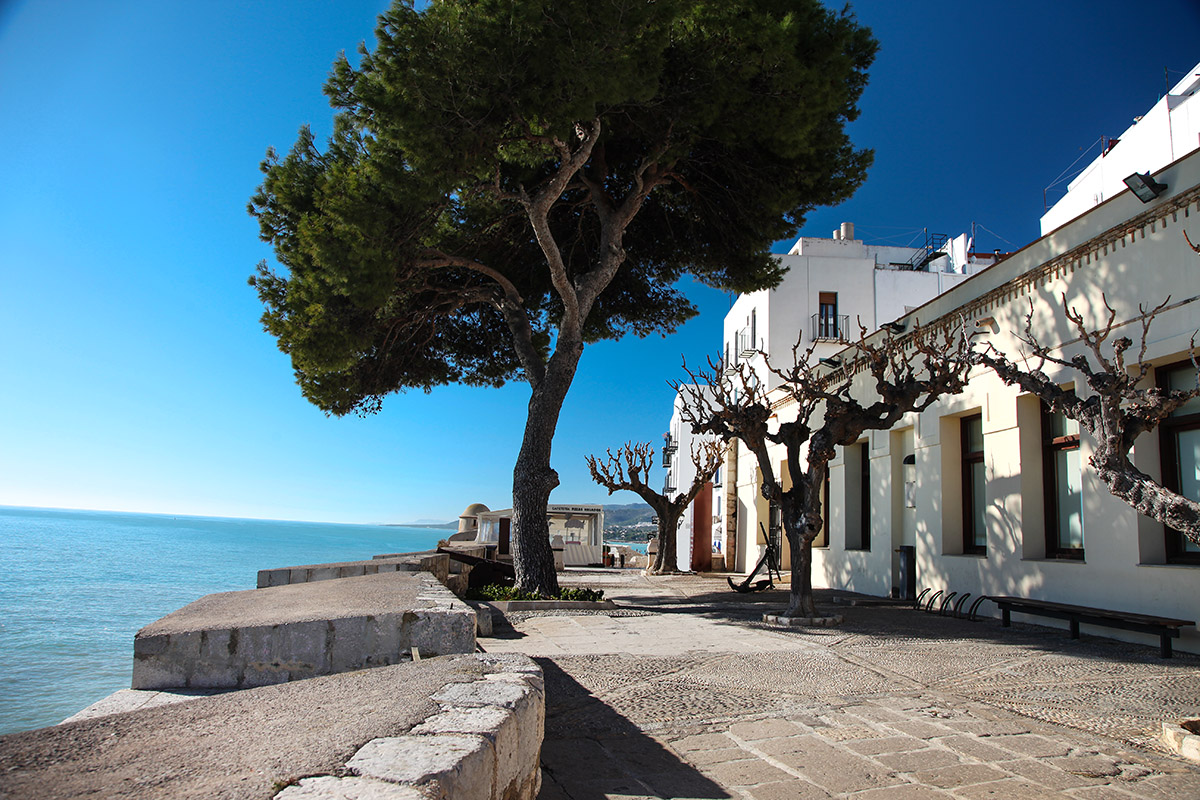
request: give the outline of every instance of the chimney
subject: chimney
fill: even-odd
[[[840,239],[848,241],[854,241],[854,223],[850,222],[842,222],[840,228]]]

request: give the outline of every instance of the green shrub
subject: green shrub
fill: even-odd
[[[585,588],[560,588],[556,594],[548,597],[540,593],[530,593],[518,590],[514,587],[495,584],[490,584],[483,587],[467,589],[466,598],[472,600],[505,601],[516,600],[602,601],[604,597],[604,591]]]

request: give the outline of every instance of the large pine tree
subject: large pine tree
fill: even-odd
[[[289,355],[304,396],[329,413],[373,412],[389,392],[454,383],[494,386],[518,377],[532,387],[524,438],[513,472],[514,560],[521,589],[547,592],[557,588],[544,509],[559,478],[549,462],[558,416],[586,342],[672,330],[696,312],[674,284],[685,273],[713,287],[742,292],[776,284],[781,272],[767,250],[772,242],[793,234],[811,208],[844,200],[861,184],[872,154],[852,146],[843,128],[853,118],[877,44],[848,12],[832,13],[814,0],[746,0],[735,2],[616,0],[435,0],[420,10],[400,1],[381,17],[374,51],[363,47],[359,67],[338,59],[325,89],[336,111],[334,134],[321,149],[306,128],[284,158],[268,151],[263,183],[249,206],[283,269],[262,265],[252,281],[266,307],[264,325]]]

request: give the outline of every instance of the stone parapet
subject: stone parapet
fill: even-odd
[[[393,572],[209,595],[143,628],[135,637],[132,689],[224,689],[245,688],[398,663],[411,658],[415,648],[422,657],[475,651],[476,612],[445,589],[432,574],[425,572]]]
[[[257,575],[257,587],[262,588],[391,572],[412,572],[425,571],[434,575],[444,585],[450,572],[450,561],[448,556],[434,551],[378,556],[369,560],[295,566],[260,570]]]
[[[545,715],[545,693],[542,672],[529,657],[501,654],[477,656],[491,671],[470,682],[449,684],[432,697],[440,705],[437,712],[402,736],[376,738],[366,743],[346,762],[343,776],[327,775],[307,777],[277,793],[276,800],[344,800],[351,797],[384,800],[452,800],[457,797],[484,800],[534,800],[540,790],[540,757]]]

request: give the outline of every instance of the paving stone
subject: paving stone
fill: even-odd
[[[1096,755],[1088,755],[1086,756],[1071,756],[1047,759],[1046,763],[1070,773],[1084,777],[1107,778],[1118,776],[1122,773],[1122,768],[1117,759],[1108,756]]]
[[[788,721],[775,719],[765,719],[731,725],[727,733],[739,739],[751,742],[765,739],[802,734],[806,732],[800,727]]]
[[[1069,745],[1061,741],[1054,741],[1043,736],[1029,733],[998,736],[991,737],[991,741],[1000,746],[1015,753],[1040,758],[1067,755],[1071,749]]]
[[[685,757],[689,763],[699,766],[757,758],[753,754],[739,748],[729,748],[727,749],[701,750],[689,751]]]
[[[852,796],[856,800],[949,800],[954,796],[941,790],[930,787],[910,784],[877,789],[856,793]]]
[[[901,733],[923,739],[928,739],[948,736],[956,732],[944,727],[916,720],[906,720],[886,723],[888,727]]]
[[[901,783],[901,779],[889,770],[872,763],[864,757],[838,749],[812,736],[794,737],[783,748],[780,739],[769,742],[783,750],[773,757],[784,765],[801,773],[809,780],[834,793],[858,791]],[[762,749],[766,752],[765,743]]]
[[[852,706],[841,709],[846,713],[853,715],[864,720],[876,722],[897,722],[902,721],[906,718],[899,712],[873,704],[863,704],[865,705]]]
[[[1070,796],[1053,790],[1045,786],[1014,778],[1000,781],[963,787],[955,790],[954,795],[965,800],[1061,800]]]
[[[1141,796],[1110,786],[1095,786],[1070,790],[1070,796],[1080,800],[1129,800]]]
[[[790,781],[771,783],[753,787],[746,790],[750,797],[754,800],[826,800],[833,797],[829,793],[811,783],[798,779],[794,779]]]
[[[989,743],[991,740],[983,740],[970,736],[953,736],[940,739],[939,744],[981,761],[1001,761],[1011,759],[1011,753]]]
[[[1047,763],[1031,759],[1021,759],[1016,761],[1000,762],[997,766],[1015,774],[1029,779],[1054,789],[1064,789],[1109,782],[1106,780],[1083,776],[1064,771]]]
[[[670,746],[677,751],[685,753],[696,750],[723,749],[730,747],[734,743],[729,737],[723,734],[701,734],[678,739],[670,742]]]
[[[747,759],[708,765],[703,769],[703,773],[722,786],[730,787],[746,786],[786,780],[794,777],[761,759]]]
[[[954,753],[948,750],[932,749],[877,755],[875,759],[889,768],[898,772],[913,772],[961,763],[961,759]]]
[[[913,773],[910,777],[916,782],[942,788],[950,788],[999,780],[1010,776],[1006,773],[989,765],[960,763],[934,769],[924,770]]]
[[[1152,800],[1180,800],[1184,798],[1195,798],[1200,797],[1200,771],[1189,769],[1185,772],[1155,776],[1133,783],[1130,787],[1131,791],[1136,791],[1140,797],[1150,798]]]
[[[960,732],[980,736],[992,736],[1013,735],[1029,733],[1031,729],[1028,724],[1007,720],[992,720],[973,718],[948,719],[945,723],[946,727]]]
[[[863,726],[852,726],[848,727],[829,727],[814,729],[823,739],[839,742],[860,739],[886,736],[886,733]]]
[[[866,755],[873,755],[918,750],[928,747],[928,743],[924,740],[905,736],[883,736],[879,738],[859,739],[842,742],[843,746],[858,753]]]

